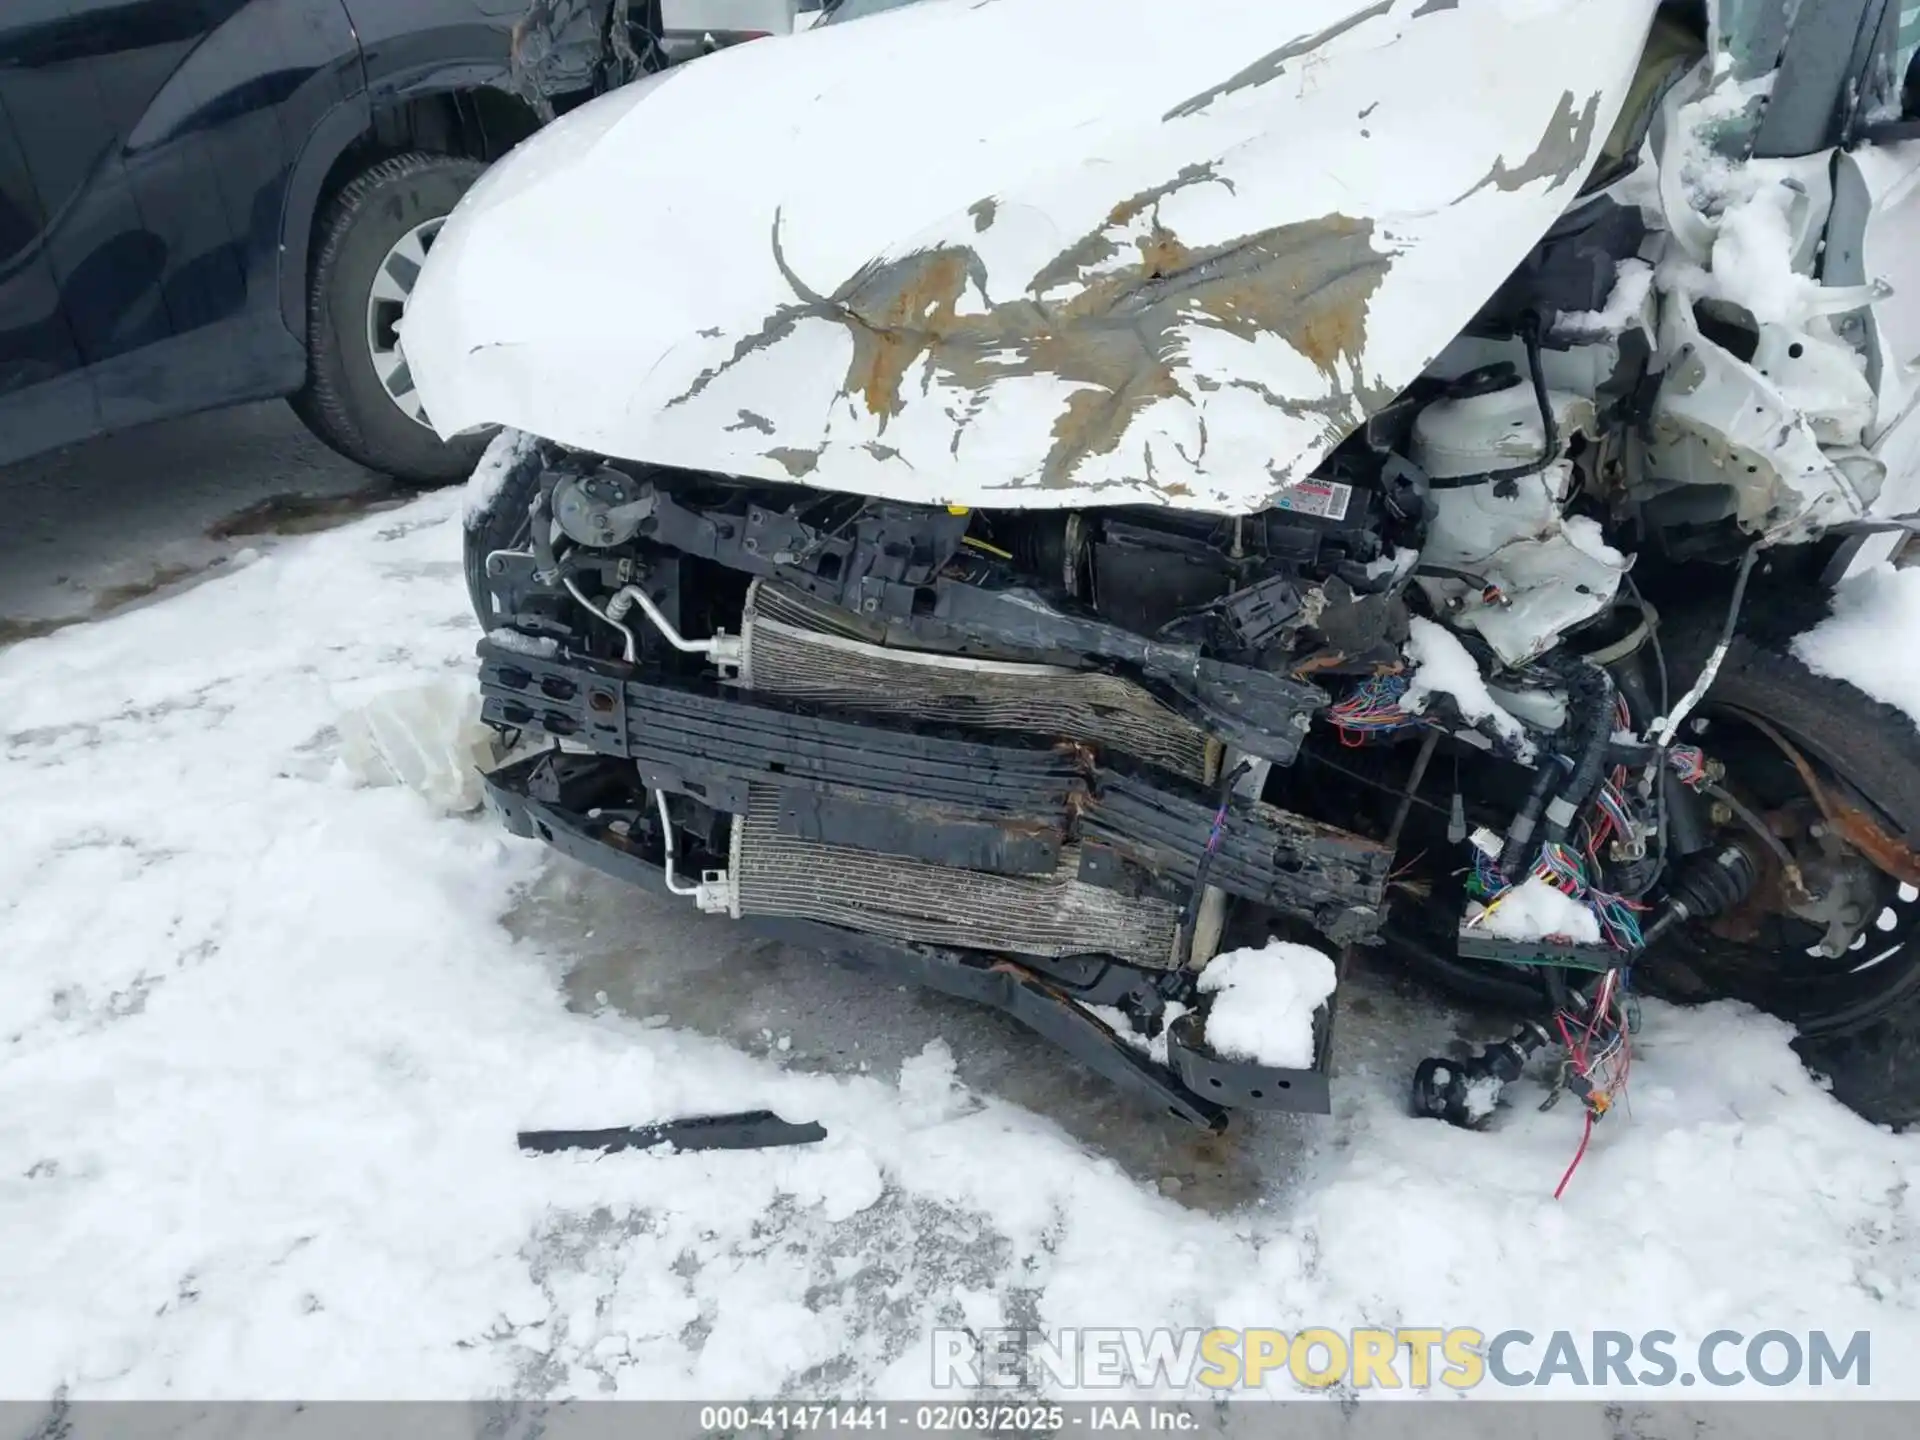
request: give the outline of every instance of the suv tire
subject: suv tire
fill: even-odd
[[[419,409],[393,327],[418,274],[417,263],[442,223],[486,167],[476,160],[416,152],[386,158],[360,173],[334,196],[318,224],[308,291],[308,381],[291,402],[302,421],[329,447],[366,467],[415,483],[440,483],[467,476],[487,442],[485,433],[443,441],[416,413]]]

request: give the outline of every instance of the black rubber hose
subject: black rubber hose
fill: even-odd
[[[1572,776],[1546,809],[1545,841],[1556,843],[1565,839],[1578,813],[1600,786],[1613,724],[1615,688],[1611,675],[1603,668],[1579,658],[1568,658],[1559,666],[1568,683],[1569,709],[1578,708],[1581,741]]]
[[[1656,710],[1652,694],[1641,666],[1639,652],[1635,653],[1605,667],[1611,676],[1618,691],[1628,702],[1630,720],[1637,733],[1644,730],[1661,712]]]
[[[1538,312],[1528,311],[1523,322],[1523,335],[1532,387],[1542,420],[1545,464],[1549,465],[1559,457],[1560,437],[1546,382],[1542,354],[1542,344],[1545,324]]]
[[[1669,821],[1669,845],[1676,858],[1684,858],[1706,849],[1712,844],[1712,835],[1698,798],[1671,769],[1663,766],[1658,783],[1662,802]]]
[[[1536,847],[1532,842],[1541,815],[1555,784],[1554,758],[1550,755],[1541,755],[1534,783],[1521,809],[1515,816],[1508,829],[1499,862],[1502,878],[1510,878],[1523,874]]]
[[[1500,859],[1501,876],[1513,882],[1524,875],[1541,843],[1563,841],[1578,811],[1598,785],[1612,731],[1614,689],[1612,679],[1603,668],[1578,657],[1554,655],[1542,662],[1566,680],[1569,714],[1566,728],[1577,744],[1570,776],[1554,797],[1556,773],[1552,756],[1542,756],[1536,777],[1526,801],[1509,826]],[[1534,839],[1544,811],[1547,821],[1540,843]]]

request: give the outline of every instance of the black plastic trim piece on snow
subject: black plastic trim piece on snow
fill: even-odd
[[[815,1143],[826,1138],[827,1132],[817,1122],[791,1123],[765,1110],[678,1119],[639,1126],[592,1130],[519,1131],[519,1148],[530,1153],[551,1154],[574,1150],[595,1150],[606,1154],[671,1144],[676,1152],[770,1148]]]

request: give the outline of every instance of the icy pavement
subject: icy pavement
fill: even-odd
[[[0,496],[9,522],[0,537],[0,643],[47,632],[157,594],[167,594],[255,550],[271,548],[277,536],[322,526],[404,497],[394,483],[336,455],[308,433],[286,405],[276,400],[127,431],[0,469]]]
[[[445,820],[406,790],[351,788],[337,764],[337,722],[371,695],[465,669],[475,635],[459,577],[457,492],[297,541],[158,604],[0,650],[0,1395],[108,1396],[871,1395],[925,1398],[932,1326],[1437,1326],[1872,1331],[1874,1395],[1918,1394],[1920,1141],[1879,1132],[1838,1106],[1798,1066],[1783,1026],[1733,1006],[1647,1009],[1630,1110],[1606,1121],[1563,1203],[1549,1197],[1578,1137],[1577,1116],[1522,1087],[1488,1134],[1466,1134],[1403,1114],[1410,1065],[1453,1035],[1454,1018],[1376,978],[1345,998],[1336,1115],[1323,1121],[1254,1120],[1236,1140],[1200,1142],[1161,1126],[995,1016],[861,979],[557,864],[478,819]],[[774,1153],[531,1159],[514,1148],[522,1126],[588,1127],[758,1106],[827,1127],[824,1145]]]

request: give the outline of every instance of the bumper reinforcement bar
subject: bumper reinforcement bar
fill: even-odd
[[[1194,1127],[1216,1132],[1225,1128],[1231,1108],[1328,1114],[1332,1001],[1316,1023],[1316,1058],[1313,1070],[1275,1069],[1219,1059],[1200,1047],[1197,1017],[1185,1014],[1168,1027],[1168,1065],[1160,1065],[1125,1043],[1082,1005],[1112,1005],[1156,978],[1152,973],[1096,957],[1043,968],[986,954],[886,940],[804,919],[753,915],[737,922],[766,937],[821,952],[838,962],[1002,1010],[1124,1090]],[[589,814],[566,807],[560,752],[548,751],[506,764],[483,777],[489,806],[511,833],[541,840],[580,863],[659,894],[667,894],[664,871],[634,841]]]

